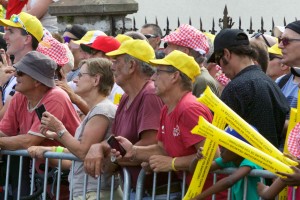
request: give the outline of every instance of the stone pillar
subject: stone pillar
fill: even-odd
[[[90,30],[100,30],[104,32],[109,35],[113,35],[114,36],[121,32],[125,27],[125,30],[130,30],[132,26],[131,19],[125,17],[128,14],[136,13],[138,9],[138,3],[134,0],[61,0],[49,6],[49,12],[50,14],[58,17],[58,27],[60,32],[64,31],[67,24],[79,24],[83,25]]]

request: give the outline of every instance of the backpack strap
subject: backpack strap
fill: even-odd
[[[278,81],[278,85],[280,89],[286,84],[290,77],[291,77],[292,73],[289,73],[287,74],[281,78],[279,82]]]

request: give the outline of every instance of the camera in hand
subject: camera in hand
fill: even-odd
[[[41,119],[43,114],[46,110],[44,104],[40,105],[37,109],[36,107],[35,111],[40,121]]]
[[[117,140],[114,136],[110,136],[107,140],[107,142],[113,150],[114,149],[115,149],[120,152],[120,153],[123,157],[126,153],[126,151],[123,147]]]

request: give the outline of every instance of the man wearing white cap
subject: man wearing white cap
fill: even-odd
[[[183,52],[193,57],[198,64],[201,71],[201,75],[197,76],[195,81],[193,84],[193,88],[192,92],[197,98],[203,93],[208,85],[212,91],[218,96],[220,95],[218,84],[215,79],[211,76],[207,70],[203,65],[205,60],[205,56],[209,51],[209,45],[206,36],[202,32],[191,26],[187,24],[183,24],[176,30],[167,36],[162,39],[167,46],[163,52],[167,55],[174,50],[178,50]]]

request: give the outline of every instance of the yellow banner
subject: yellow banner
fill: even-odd
[[[262,151],[240,140],[220,129],[214,126],[208,122],[202,117],[199,118],[199,123],[192,131],[192,133],[204,136],[208,139],[210,139],[240,156],[249,160],[269,171],[275,173],[278,171],[288,173],[293,173],[293,170],[287,165],[283,163]]]
[[[201,193],[208,174],[214,157],[216,152],[218,148],[218,144],[211,140],[207,139],[206,138],[205,142],[202,153],[203,153],[204,157],[204,158],[199,160],[198,162],[189,187],[187,192],[185,195],[184,200],[187,200],[192,198]],[[214,115],[213,122],[211,123],[222,129],[224,129],[226,124],[218,115]]]
[[[199,160],[196,167],[193,177],[187,192],[184,197],[183,200],[188,200],[192,198],[201,193],[208,174],[214,157],[216,151],[218,147],[218,144],[211,140],[207,139],[206,140],[203,148],[203,152],[204,158]]]
[[[243,137],[252,145],[258,149],[286,164],[296,166],[297,162],[293,161],[290,159],[284,156],[282,152],[281,152],[259,133],[250,125],[237,114],[233,111],[224,103],[211,91],[208,86],[204,92],[198,100],[203,103],[211,109],[214,113],[220,117],[237,132]]]

